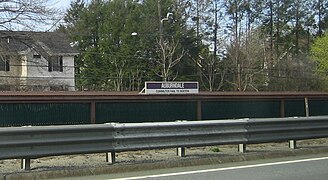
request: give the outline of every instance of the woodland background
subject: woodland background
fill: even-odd
[[[79,50],[80,54],[76,59],[76,85],[79,90],[134,91],[140,91],[143,87],[145,81],[199,81],[201,90],[212,91],[328,91],[328,36],[326,32],[328,25],[328,0],[109,0],[73,0],[64,16],[63,21],[53,30],[66,33],[75,47]]]

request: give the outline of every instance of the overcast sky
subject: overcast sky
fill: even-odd
[[[71,0],[58,0],[56,4],[56,8],[57,7],[64,10],[68,8],[70,4]]]
[[[75,0],[53,0],[53,2],[57,2],[56,5],[58,8],[64,9],[64,10],[68,8],[71,2]],[[90,0],[85,0],[85,2],[90,2]]]
[[[54,4],[55,8],[58,8],[61,13],[59,13],[60,19],[62,19],[63,18],[65,14],[67,9],[69,8],[71,1],[75,1],[73,0],[54,0],[50,1],[53,6]],[[43,31],[48,30],[50,30],[48,29],[53,30],[57,27],[58,27],[59,24],[63,23],[62,21],[58,22],[55,26],[51,26],[49,27],[47,26],[39,29],[37,30]]]
[[[76,0],[49,0],[50,4],[55,6],[55,8],[58,8],[60,13],[58,18],[61,19],[63,19],[64,15],[65,15],[66,11],[69,7],[71,2]],[[47,26],[40,26],[34,31],[46,31],[50,30],[51,31],[56,29],[56,27],[60,24],[64,22],[62,20],[58,22],[57,21],[56,25],[52,26],[53,25]],[[85,2],[89,2],[89,0],[85,0]]]

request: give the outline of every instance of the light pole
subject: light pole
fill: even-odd
[[[160,19],[160,25],[159,29],[160,37],[159,42],[160,48],[162,52],[163,57],[162,55],[161,59],[162,58],[161,62],[162,60],[162,65],[163,67],[162,72],[162,76],[164,77],[162,77],[164,81],[167,81],[167,77],[166,72],[168,67],[166,58],[164,57],[166,57],[166,53],[164,45],[163,32],[163,22],[166,21],[170,20],[173,16],[173,13],[169,13],[171,12],[167,13],[166,17],[162,19]],[[161,11],[159,8],[159,18],[161,18]],[[158,7],[160,8],[160,3]]]
[[[163,41],[163,22],[166,21],[167,21],[173,18],[173,13],[169,12],[170,13],[167,13],[166,17],[160,20],[160,29],[159,27],[160,35],[160,45],[162,45]]]

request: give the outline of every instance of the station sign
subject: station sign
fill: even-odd
[[[199,93],[199,89],[198,82],[145,82],[145,88],[144,90],[145,94],[194,94]]]

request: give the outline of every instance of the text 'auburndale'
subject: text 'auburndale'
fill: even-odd
[[[161,88],[170,88],[179,89],[183,89],[184,87],[184,83],[162,83],[161,86]]]

